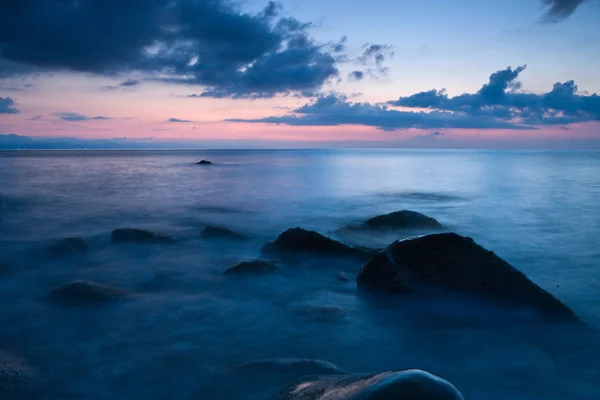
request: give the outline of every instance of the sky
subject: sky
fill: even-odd
[[[353,147],[600,149],[600,0],[287,0],[276,2],[251,0],[0,0],[0,148],[107,147],[213,147],[236,148]]]

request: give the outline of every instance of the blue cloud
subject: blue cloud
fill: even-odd
[[[364,72],[357,70],[356,71],[352,71],[349,75],[348,79],[352,81],[359,81],[363,79],[364,77]]]
[[[587,0],[541,0],[547,5],[548,9],[544,17],[544,22],[558,22],[563,20],[567,18],[574,13],[577,8]]]
[[[517,121],[529,125],[561,125],[579,122],[600,121],[600,97],[596,94],[588,95],[578,94],[578,88],[573,81],[555,83],[552,90],[546,93],[538,94],[516,92],[521,86],[517,79],[520,73],[527,67],[523,66],[513,70],[511,67],[494,73],[490,76],[489,81],[478,92],[471,94],[467,93],[453,97],[449,97],[444,90],[432,90],[418,93],[387,102],[391,105],[412,108],[423,108],[441,111],[449,111],[472,117],[489,116],[502,120]]]
[[[374,127],[384,130],[394,130],[411,128],[428,129],[454,128],[473,129],[486,129],[490,128],[505,129],[536,129],[532,127],[499,120],[490,116],[473,116],[443,111],[423,112],[407,112],[391,109],[383,105],[375,105],[367,103],[352,103],[344,96],[332,95],[319,97],[313,102],[305,105],[284,116],[275,116],[258,119],[230,119],[226,121],[238,122],[284,124],[295,126],[324,126],[357,125]]]
[[[190,123],[194,121],[189,120],[174,118],[170,118],[166,121],[172,123]]]
[[[299,21],[295,18],[280,15],[281,7],[270,1],[263,10],[255,14],[242,12],[235,1],[223,0],[176,0],[112,1],[84,0],[73,1],[37,0],[28,2],[26,6],[3,6],[0,15],[0,49],[0,63],[31,68],[37,71],[68,70],[109,75],[134,71],[146,76],[160,76],[164,81],[207,87],[202,96],[242,98],[267,97],[292,91],[315,90],[339,73],[337,65],[345,40],[334,47],[318,43],[309,35],[312,24]],[[121,87],[132,86],[122,83]]]
[[[106,120],[110,119],[109,117],[101,116],[90,117],[85,115],[80,114],[71,112],[61,112],[59,113],[55,113],[52,115],[59,117],[62,121],[76,122],[94,120]]]
[[[3,98],[5,97],[0,97],[0,114],[15,114],[20,112],[20,110],[14,107],[15,105],[15,100],[9,97]]]

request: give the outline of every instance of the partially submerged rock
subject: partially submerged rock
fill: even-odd
[[[317,232],[306,230],[298,227],[287,230],[278,236],[276,240],[267,244],[263,249],[264,253],[271,254],[294,253],[308,253],[331,256],[360,256],[364,257],[368,255],[368,251],[353,247],[347,245],[325,236]]]
[[[208,226],[201,232],[200,236],[204,238],[211,239],[223,239],[240,241],[245,240],[244,235],[226,228],[222,227]]]
[[[280,374],[293,375],[292,379],[298,378],[309,375],[321,375],[344,374],[345,372],[330,362],[314,359],[280,358],[274,358],[272,359],[261,359],[237,365],[233,369],[239,371],[246,371],[256,373],[267,373],[271,374],[276,373]]]
[[[341,319],[346,315],[346,310],[339,306],[333,305],[311,304],[304,304],[300,303],[292,305],[291,310],[298,315],[304,318],[311,319],[320,322],[329,322]]]
[[[418,291],[427,287],[439,287],[464,294],[474,294],[490,299],[535,309],[544,315],[578,320],[575,314],[561,302],[527,278],[524,274],[490,251],[475,243],[472,239],[453,233],[439,233],[394,242],[364,265],[360,271],[357,280],[358,284],[363,287],[381,289],[392,292]]]
[[[224,275],[234,275],[257,274],[264,274],[273,272],[277,269],[277,265],[273,261],[257,259],[258,260],[245,261],[238,264],[228,269],[223,272]]]
[[[80,254],[85,254],[89,249],[84,239],[80,237],[71,237],[56,242],[49,246],[47,249],[48,254],[52,257],[65,257]]]
[[[465,400],[460,392],[450,382],[427,372],[419,370],[406,370],[404,371],[391,371],[378,374],[362,375],[320,376],[301,379],[272,397],[271,400]]]
[[[123,290],[94,282],[86,281],[73,281],[59,286],[51,290],[47,296],[50,301],[66,305],[81,306],[90,304],[105,303],[125,298],[130,294]]]
[[[24,400],[29,395],[37,389],[40,383],[37,373],[27,362],[17,357],[6,351],[0,350],[0,399],[5,400]]]
[[[369,219],[362,224],[362,227],[372,229],[435,229],[439,229],[443,227],[437,220],[433,218],[418,212],[407,210],[402,210],[374,217]]]
[[[196,165],[212,165],[213,163],[207,160],[202,160],[198,162],[197,161]]]
[[[169,236],[155,233],[144,229],[128,228],[120,228],[112,231],[111,240],[114,243],[157,243],[170,244],[176,242],[173,238]]]

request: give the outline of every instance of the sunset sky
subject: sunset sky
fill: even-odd
[[[191,145],[238,147],[311,147],[600,148],[600,1],[594,0],[345,0],[282,0],[276,4],[260,0],[4,0],[0,2],[0,142],[26,137],[161,143],[167,141]]]

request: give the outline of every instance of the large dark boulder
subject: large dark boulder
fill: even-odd
[[[0,399],[5,400],[19,400],[28,399],[39,386],[40,382],[36,371],[25,361],[17,357],[6,351],[0,350]]]
[[[47,253],[52,257],[66,257],[79,254],[85,254],[89,249],[84,239],[79,237],[71,237],[56,242],[50,245],[47,249]]]
[[[330,256],[351,256],[368,257],[368,250],[352,247],[325,236],[315,231],[310,231],[297,227],[287,230],[278,236],[276,240],[267,244],[262,250],[267,254],[308,253]]]
[[[201,232],[200,236],[207,239],[224,239],[229,240],[240,241],[245,240],[244,235],[226,228],[222,227],[208,226]]]
[[[522,273],[492,252],[475,243],[472,239],[453,233],[438,233],[394,242],[364,265],[360,271],[356,281],[364,288],[374,288],[392,292],[422,291],[428,287],[439,287],[463,294],[476,295],[501,302],[535,309],[543,315],[577,319],[574,313],[557,299],[534,283]]]
[[[243,275],[260,274],[264,274],[273,272],[277,269],[277,265],[273,261],[267,260],[259,260],[244,261],[228,269],[223,272],[224,275]]]
[[[354,375],[320,376],[303,378],[273,396],[270,400],[465,400],[460,392],[449,382],[441,378],[421,370],[407,370],[405,371],[391,371],[378,374],[362,375]]]
[[[196,165],[212,165],[213,163],[207,160],[202,160],[198,162],[197,161]]]
[[[85,281],[73,281],[59,286],[51,290],[47,297],[49,301],[64,305],[77,306],[82,306],[91,304],[106,303],[121,299],[127,297],[130,293],[120,289],[100,284],[95,282]]]
[[[111,236],[111,241],[114,243],[152,243],[171,244],[175,242],[172,237],[165,235],[157,234],[148,230],[131,228],[120,228],[112,231]]]
[[[442,225],[437,220],[433,218],[418,212],[407,210],[402,210],[371,218],[364,222],[360,227],[372,229],[441,229]]]

